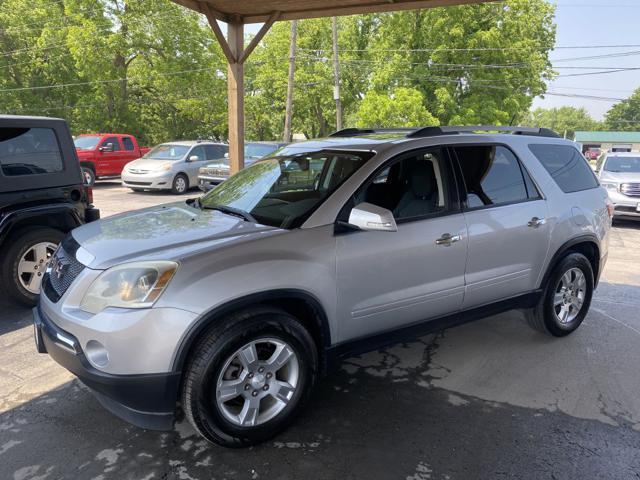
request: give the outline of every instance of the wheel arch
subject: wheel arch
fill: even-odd
[[[597,286],[599,278],[601,273],[600,268],[600,249],[598,240],[595,235],[584,235],[570,240],[564,243],[556,252],[549,263],[543,278],[540,284],[541,288],[545,288],[552,271],[565,256],[571,253],[581,253],[588,259],[592,267],[594,275],[594,287]]]
[[[312,294],[306,291],[294,289],[279,289],[252,294],[232,300],[205,313],[191,326],[181,340],[172,360],[172,372],[182,372],[189,358],[198,339],[218,320],[230,314],[235,313],[258,306],[270,306],[283,310],[296,318],[310,333],[317,347],[321,370],[326,371],[326,357],[325,353],[331,344],[331,335],[327,315],[319,300]]]
[[[6,220],[0,227],[0,240],[1,242],[20,231],[33,228],[44,227],[52,228],[60,231],[66,233],[79,226],[83,223],[73,208],[69,207],[54,207],[48,206],[44,208],[34,208],[23,211],[19,211],[13,212],[7,216]]]

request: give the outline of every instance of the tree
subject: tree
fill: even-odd
[[[631,97],[613,106],[606,115],[605,120],[605,124],[609,130],[628,131],[640,131],[640,87],[631,96]]]
[[[547,109],[539,108],[533,111],[523,123],[531,126],[549,128],[568,138],[573,138],[576,131],[585,131],[596,130],[600,128],[600,124],[591,117],[585,108],[578,108],[567,106],[562,106],[564,107]]]
[[[353,124],[358,127],[392,127],[433,126],[439,124],[438,120],[425,108],[423,94],[418,90],[399,86],[391,95],[371,91],[366,94],[354,116]]]

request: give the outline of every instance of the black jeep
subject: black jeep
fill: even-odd
[[[99,211],[92,206],[92,191],[83,185],[83,177],[70,131],[64,119],[0,115],[0,275],[4,289],[12,299],[26,305],[35,305],[39,293],[41,281],[48,262],[57,246],[67,232],[82,224],[99,218]]]

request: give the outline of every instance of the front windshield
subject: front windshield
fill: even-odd
[[[101,136],[81,136],[74,139],[74,144],[77,149],[86,150],[93,150],[96,146],[101,138]]]
[[[640,156],[627,156],[623,157],[612,157],[608,158],[604,166],[604,171],[619,173],[640,173]]]
[[[178,160],[184,157],[188,151],[190,147],[182,145],[167,144],[163,144],[155,147],[147,153],[144,157],[145,159],[162,160]]]
[[[248,212],[261,224],[289,229],[299,227],[312,212],[348,178],[364,164],[373,154],[368,152],[350,152],[322,151],[262,160],[243,170],[212,190],[201,199],[200,203],[203,208],[230,207]]]
[[[253,143],[245,144],[244,153],[245,157],[250,157],[259,158],[263,157],[272,153],[279,148],[277,145],[265,144]]]

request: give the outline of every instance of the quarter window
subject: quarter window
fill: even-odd
[[[54,130],[47,128],[0,128],[0,162],[3,176],[18,176],[60,172],[64,169],[61,152]]]
[[[450,208],[448,187],[441,152],[423,152],[412,154],[395,162],[378,173],[367,187],[357,194],[355,203],[367,202],[392,211],[397,221],[415,219],[444,212]]]
[[[597,179],[585,159],[575,147],[568,145],[540,144],[533,144],[528,147],[551,176],[560,188],[566,193],[581,191],[598,187]]]
[[[467,208],[475,208],[520,202],[540,197],[531,179],[511,150],[501,146],[463,146],[454,148],[462,173],[467,195]]]

